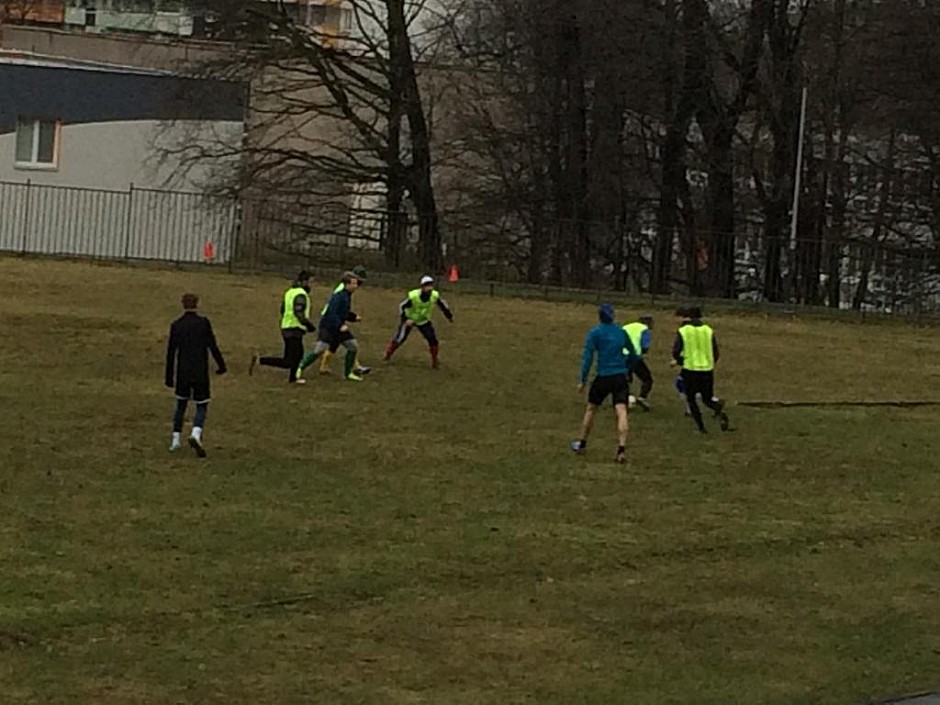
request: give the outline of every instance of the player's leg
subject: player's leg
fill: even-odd
[[[314,345],[313,349],[304,356],[297,367],[296,376],[298,382],[302,381],[302,375],[305,370],[320,358],[320,356],[330,348],[334,343],[333,337],[328,337],[327,333],[321,331],[321,336]]]
[[[433,368],[437,369],[439,365],[439,341],[436,335],[436,332],[432,323],[428,322],[418,327],[419,331],[428,343]]]
[[[629,395],[629,383],[626,375],[620,375],[611,378],[610,388],[617,424],[618,447],[615,457],[616,462],[623,463],[626,459],[626,444],[629,427],[628,417]]]
[[[637,402],[644,410],[649,411],[650,409],[648,401],[653,385],[653,376],[648,366],[645,361],[641,359],[634,371],[637,378],[641,383],[641,387],[637,398]]]
[[[626,444],[629,431],[628,410],[628,404],[615,404],[615,410],[617,425],[618,446],[615,457],[616,462],[623,463],[626,461]]]
[[[338,350],[340,344],[340,340],[335,340],[331,346],[323,354],[320,359],[319,373],[322,375],[330,374],[330,366],[332,358]]]
[[[586,452],[588,440],[593,428],[597,410],[603,403],[610,392],[605,378],[601,377],[596,377],[592,383],[588,393],[588,403],[582,420],[580,436],[578,440],[571,443],[572,450],[580,454]]]
[[[203,380],[198,380],[193,386],[193,397],[196,409],[193,420],[193,425],[189,440],[189,445],[196,453],[199,458],[206,458],[206,452],[202,443],[203,432],[206,421],[210,396],[210,391],[208,378]]]
[[[404,344],[410,334],[412,327],[407,320],[402,322],[387,347],[385,352],[384,361],[389,361],[396,350]]]
[[[188,405],[188,396],[183,397],[177,393],[175,400],[175,404],[172,425],[172,433],[170,451],[178,451],[181,447],[181,437],[185,419],[185,415]]]
[[[344,365],[344,378],[350,381],[362,381],[363,377],[356,373],[356,364],[359,348],[357,339],[350,333],[342,335],[341,344],[346,350]]]
[[[698,404],[698,398],[702,391],[701,377],[700,373],[683,370],[682,375],[686,390],[686,401],[691,415],[698,429],[702,433],[706,433],[701,410]]]
[[[272,367],[282,369],[289,369],[289,365],[288,360],[292,342],[298,339],[286,337],[284,339],[284,351],[282,357],[265,356],[260,358],[257,354],[253,354],[249,368],[249,375],[253,374],[254,369],[256,365]]]
[[[293,383],[297,382],[297,373],[300,363],[304,356],[304,350],[303,339],[299,337],[285,339],[285,352],[284,365],[289,371],[288,383]]]
[[[702,390],[702,394],[703,404],[711,410],[719,421],[720,425],[722,431],[728,431],[730,427],[730,420],[725,410],[725,403],[714,394],[714,372],[703,373]]]

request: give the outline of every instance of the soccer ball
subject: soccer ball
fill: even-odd
[[[628,407],[631,409],[636,407],[636,405],[637,401],[635,396],[633,395],[629,395],[628,400]]]

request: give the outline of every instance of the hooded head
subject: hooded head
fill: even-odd
[[[605,302],[598,307],[598,316],[601,323],[613,323],[615,318],[615,313],[613,305]]]

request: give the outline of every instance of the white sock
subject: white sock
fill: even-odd
[[[193,427],[191,437],[197,440],[197,441],[201,441],[202,437],[202,427]]]
[[[172,435],[171,447],[177,447],[181,445],[181,433],[177,432],[173,432]]]

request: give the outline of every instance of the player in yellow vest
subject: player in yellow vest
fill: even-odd
[[[283,357],[260,357],[256,354],[252,356],[248,375],[252,375],[257,364],[289,370],[289,383],[298,383],[303,384],[304,380],[297,378],[297,369],[304,355],[303,336],[308,332],[317,330],[310,320],[311,308],[310,285],[313,276],[306,270],[302,270],[291,286],[285,291],[280,308],[281,320],[280,326],[284,345]]]
[[[331,373],[330,367],[331,361],[338,348],[334,346],[324,352],[320,360],[319,373],[322,375],[327,375]],[[358,278],[360,289],[367,276],[366,269],[361,265],[357,265],[349,271]],[[362,365],[357,354],[354,370],[355,375],[364,376],[371,372],[371,368]],[[331,295],[342,291],[346,286],[341,280],[332,290]],[[329,305],[329,300],[324,305],[321,311],[321,315],[325,314]]]
[[[722,431],[730,430],[730,422],[724,410],[724,403],[714,395],[714,370],[719,357],[719,349],[717,337],[711,327],[702,322],[702,313],[700,308],[692,307],[687,310],[689,320],[679,327],[672,351],[674,363],[680,366],[689,411],[701,433],[706,433],[701,410],[698,404],[699,396],[704,405],[714,412],[715,417],[719,420]]]
[[[641,381],[641,388],[636,399],[637,404],[646,411],[650,410],[648,399],[653,386],[653,376],[644,359],[650,350],[653,326],[653,317],[645,316],[622,327],[630,339],[634,349],[640,357],[631,374],[631,382],[634,375]]]
[[[394,353],[406,340],[415,327],[428,342],[432,363],[432,367],[436,369],[439,365],[439,343],[431,319],[434,308],[439,308],[450,322],[453,322],[453,313],[434,286],[434,278],[425,275],[420,282],[420,288],[410,291],[405,300],[400,304],[401,322],[398,330],[386,349],[384,360],[389,361]]]

